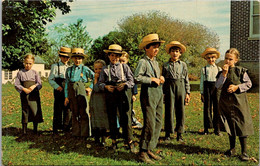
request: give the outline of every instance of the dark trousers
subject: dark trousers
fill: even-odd
[[[56,131],[58,130],[56,129],[65,129],[65,127],[69,126],[71,119],[71,114],[69,108],[69,104],[68,106],[64,106],[64,99],[65,101],[64,91],[60,92],[56,90],[54,90],[54,106],[53,123],[53,130]]]
[[[130,94],[130,92],[128,95],[128,90],[123,90],[119,92],[120,91],[115,90],[113,93],[106,91],[106,102],[108,117],[109,121],[109,125],[111,137],[112,139],[116,139],[117,131],[117,111],[119,111],[120,123],[121,126],[123,130],[123,135],[125,140],[129,142],[131,140],[133,140],[131,121],[131,115],[130,104],[128,98]]]
[[[180,79],[176,80],[166,79],[166,81],[163,86],[164,86],[165,102],[165,129],[166,135],[170,135],[169,134],[174,132],[175,131],[178,133],[183,133],[184,131],[185,113],[184,115],[185,109],[185,98],[186,94],[185,89],[184,80]],[[174,115],[176,119],[176,124],[174,129]]]
[[[204,93],[203,91],[204,99],[204,129],[207,130],[210,128],[214,127],[214,131],[217,132],[221,131],[220,130],[220,117],[218,109],[218,92],[216,88],[215,87],[215,82],[212,82],[204,81]]]
[[[144,120],[144,125],[142,131],[140,143],[140,146],[141,150],[153,150],[157,145],[160,134],[160,133],[162,126],[163,103],[163,95],[162,88],[161,86],[155,87],[151,87],[148,85],[143,84],[141,88],[140,98],[142,111]]]

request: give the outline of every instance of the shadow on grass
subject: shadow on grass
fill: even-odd
[[[38,134],[34,134],[32,130],[28,129],[28,134],[25,135],[21,134],[21,128],[10,127],[8,128],[2,128],[2,136],[14,136],[16,141],[20,143],[25,142],[30,142],[34,143],[29,146],[30,149],[39,149],[56,155],[73,152],[84,155],[97,157],[102,158],[108,158],[113,159],[119,161],[123,160],[136,162],[138,160],[137,155],[132,153],[123,146],[123,140],[118,138],[118,150],[113,150],[108,147],[110,145],[103,147],[96,145],[93,138],[84,139],[78,137],[74,137],[69,133],[64,134],[54,135],[49,131],[41,131],[40,130]],[[107,142],[110,142],[107,138]]]
[[[204,154],[202,153],[209,154],[219,154],[224,152],[215,149],[203,148],[199,146],[187,145],[184,143],[178,144],[180,143],[174,144],[170,143],[166,144],[158,143],[157,147],[160,148],[170,149],[174,149],[175,151],[179,151],[186,154]]]

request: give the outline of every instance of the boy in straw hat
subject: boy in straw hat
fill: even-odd
[[[84,50],[80,48],[74,48],[73,50],[72,48],[71,58],[74,63],[73,66],[69,67],[66,71],[66,75],[65,90],[64,88],[65,94],[65,101],[64,103],[66,107],[70,102],[70,108],[72,112],[72,135],[78,137],[83,137],[85,138],[91,135],[90,123],[89,114],[86,110],[87,106],[86,92],[85,83],[87,83],[89,78],[91,79],[91,83],[90,88],[93,89],[94,72],[86,66],[85,66],[81,63],[86,55],[84,54]]]
[[[154,154],[152,151],[157,145],[162,125],[163,103],[163,93],[161,84],[165,83],[164,82],[164,77],[160,75],[160,70],[158,62],[156,61],[156,57],[159,51],[159,47],[161,43],[164,43],[164,41],[160,40],[158,34],[149,34],[143,38],[139,46],[139,49],[144,49],[146,56],[142,58],[139,62],[135,71],[134,77],[137,83],[141,83],[141,91],[140,96],[141,106],[143,114],[144,120],[144,126],[142,132],[140,143],[140,147],[139,160],[146,163],[154,164],[154,162],[150,159],[161,160],[161,157]]]
[[[117,149],[117,143],[116,138],[117,132],[117,111],[119,111],[120,119],[123,130],[124,138],[129,147],[130,151],[135,153],[136,149],[134,145],[132,131],[131,122],[128,120],[131,120],[131,117],[129,117],[131,114],[130,105],[128,101],[128,97],[127,91],[132,89],[134,85],[133,75],[131,70],[127,64],[120,64],[119,59],[122,54],[122,47],[117,44],[111,44],[107,50],[103,51],[108,54],[108,57],[110,61],[109,65],[105,66],[102,70],[100,74],[99,81],[99,88],[105,91],[106,95],[106,103],[109,122],[111,138],[112,138],[112,147],[114,150]]]
[[[53,124],[53,133],[56,134],[58,133],[58,129],[63,129],[64,131],[68,131],[70,127],[69,128],[69,123],[71,118],[71,114],[68,106],[64,106],[65,97],[64,94],[65,77],[66,69],[68,68],[69,54],[71,53],[71,49],[66,47],[61,47],[59,52],[58,53],[60,60],[60,61],[56,63],[51,66],[51,71],[48,80],[51,86],[53,87],[54,91],[54,103]]]
[[[210,132],[207,130],[213,127],[214,127],[214,133],[219,136],[221,136],[219,123],[220,123],[218,108],[218,100],[219,96],[218,91],[215,87],[216,77],[219,71],[223,70],[215,64],[216,59],[218,59],[220,55],[220,53],[214,48],[206,48],[204,52],[200,55],[207,61],[208,64],[204,67],[201,70],[200,87],[201,99],[204,104],[204,114],[203,112],[204,120],[204,134],[206,135]],[[212,116],[212,112],[213,114],[213,119]]]
[[[165,98],[165,133],[166,131],[165,139],[170,141],[170,134],[177,131],[177,141],[183,141],[182,134],[184,131],[184,120],[185,116],[184,114],[185,108],[185,104],[189,103],[190,99],[190,86],[188,76],[188,71],[186,63],[179,59],[182,54],[186,51],[186,47],[178,41],[172,41],[166,45],[166,51],[171,57],[168,62],[163,65],[163,69],[162,74],[165,78],[165,82],[163,87],[163,91],[165,95],[164,100]],[[174,130],[174,112],[176,117],[176,124]]]

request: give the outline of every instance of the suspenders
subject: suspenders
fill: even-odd
[[[81,71],[81,75],[80,73],[81,80],[79,81],[82,81],[83,77],[83,67],[85,66],[82,66]],[[72,72],[72,68],[74,67],[71,67],[70,72],[70,77],[71,79]]]
[[[173,77],[173,74],[170,66],[168,62],[167,64],[167,67],[170,72],[172,75]],[[183,73],[183,65],[180,61],[181,67],[181,73],[180,71],[182,77]]]
[[[122,81],[125,81],[125,77],[123,67],[121,63],[120,65],[121,71]],[[108,72],[109,82],[111,82],[112,78],[111,80],[110,66],[109,64],[108,66]]]
[[[205,65],[204,69],[205,73],[204,72],[205,77],[205,81],[207,81],[207,80],[206,67]],[[220,67],[216,66],[218,70],[218,74],[219,72],[219,68]]]

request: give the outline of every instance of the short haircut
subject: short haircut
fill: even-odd
[[[205,57],[211,55],[213,55],[217,57],[217,54],[215,53],[207,53],[205,56]]]
[[[182,54],[182,51],[180,47],[174,46],[169,49],[169,54],[171,51],[172,50],[179,50]]]
[[[31,60],[35,61],[35,56],[31,53],[27,53],[24,57],[24,61],[28,59],[33,59]]]
[[[103,65],[104,66],[106,66],[106,64],[104,60],[100,59],[99,59],[95,61],[94,64],[94,65],[99,63]]]
[[[228,54],[234,54],[237,58],[239,61],[240,55],[239,51],[235,48],[230,48],[230,49],[226,51],[225,55]]]
[[[149,44],[148,44],[144,47],[147,49],[148,49],[152,46],[159,44],[159,47],[161,43],[159,42],[154,42]]]
[[[112,53],[113,53],[120,57],[122,54],[113,52],[109,52],[107,53],[109,57]]]

